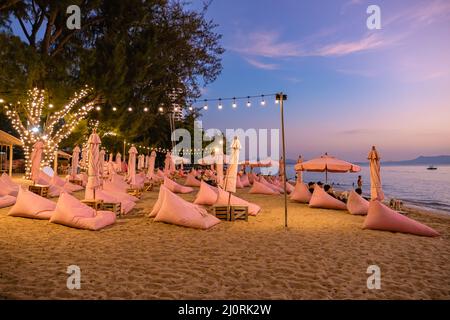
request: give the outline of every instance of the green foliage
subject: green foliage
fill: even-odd
[[[221,70],[221,56],[224,51],[219,42],[221,36],[214,32],[215,24],[205,18],[207,7],[201,12],[188,10],[181,2],[161,0],[144,1],[140,0],[62,0],[58,1],[44,0],[27,0],[19,1],[9,0],[0,3],[0,54],[0,96],[6,100],[14,102],[23,99],[27,90],[34,86],[46,89],[49,101],[56,106],[52,111],[62,107],[73,94],[86,84],[94,88],[96,94],[93,98],[102,100],[102,111],[92,111],[88,120],[98,119],[105,131],[112,130],[131,141],[168,147],[170,136],[168,115],[158,113],[158,109],[162,104],[167,111],[174,103],[183,106],[200,95],[200,88],[215,80]],[[73,4],[79,5],[82,13],[81,30],[67,30],[66,25],[66,7]],[[65,144],[72,144],[88,130],[83,124]],[[198,114],[194,113],[179,123],[177,127],[191,125]],[[13,20],[24,26],[22,30],[15,30],[10,26]],[[24,41],[19,36],[23,31],[26,35]],[[134,112],[126,111],[131,106]],[[117,112],[112,112],[113,107],[117,108]],[[149,112],[144,112],[144,107],[148,108]]]

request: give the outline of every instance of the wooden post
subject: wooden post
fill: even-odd
[[[12,143],[9,147],[10,151],[9,162],[9,176],[12,177],[12,172],[13,156],[13,146]]]
[[[286,153],[285,136],[284,115],[284,102],[287,98],[286,94],[285,96],[282,92],[277,95],[277,99],[279,100],[280,104],[281,121],[282,137],[282,144],[283,162],[284,160],[283,169],[283,178],[284,196],[285,218],[285,226],[287,229],[288,225],[288,220],[287,222],[288,216],[287,203],[286,172]]]

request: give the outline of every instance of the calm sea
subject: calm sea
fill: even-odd
[[[427,170],[426,166],[382,166],[381,170],[383,189],[387,198],[397,198],[414,205],[446,211],[450,214],[450,166],[439,166],[437,170]],[[363,166],[361,172],[356,174],[352,173],[341,174],[333,173],[328,173],[328,181],[335,184],[337,189],[348,189],[352,188],[352,183],[356,183],[358,175],[361,175],[363,179],[363,192],[366,194],[370,193],[370,172],[368,166]],[[315,181],[325,181],[325,173],[319,173],[303,172],[304,182]],[[294,164],[286,166],[288,178],[295,178]]]

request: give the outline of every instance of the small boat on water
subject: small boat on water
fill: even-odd
[[[426,169],[429,170],[437,170],[437,167],[436,167],[432,165],[431,165]]]

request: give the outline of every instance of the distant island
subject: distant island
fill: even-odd
[[[382,161],[383,166],[384,165],[427,165],[425,166],[432,165],[450,165],[450,155],[443,155],[439,156],[419,156],[418,158],[410,160],[394,161]],[[368,162],[361,162],[357,164],[364,165],[368,165]]]

